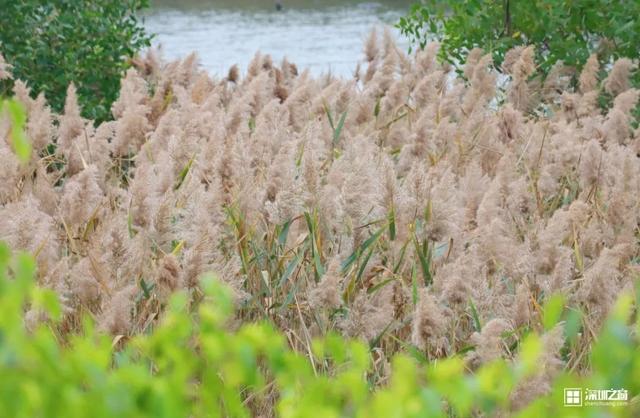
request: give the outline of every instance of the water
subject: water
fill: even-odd
[[[352,75],[357,62],[363,58],[363,43],[373,27],[381,28],[395,24],[408,11],[411,1],[399,0],[358,1],[316,0],[281,0],[284,9],[277,12],[274,0],[249,1],[245,0],[156,0],[145,17],[145,25],[150,32],[157,34],[153,44],[162,46],[164,57],[170,59],[184,57],[193,51],[197,52],[202,66],[213,74],[224,75],[232,65],[237,64],[244,70],[257,51],[271,55],[277,63],[284,57],[302,69],[309,68],[312,73],[317,75],[328,72],[344,76]],[[397,29],[391,29],[397,35]]]

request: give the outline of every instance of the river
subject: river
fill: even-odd
[[[381,0],[368,2],[353,0],[281,0],[282,10],[276,10],[275,0],[156,0],[144,17],[147,29],[156,35],[152,44],[162,46],[163,56],[169,59],[184,57],[193,51],[197,52],[201,65],[211,73],[219,75],[225,74],[232,65],[238,64],[243,71],[257,51],[271,55],[277,62],[285,57],[302,69],[309,68],[312,73],[317,75],[328,72],[349,77],[362,57],[363,43],[373,27],[392,26],[409,10],[411,0]],[[402,48],[407,46],[400,41]],[[397,35],[399,31],[391,29]]]

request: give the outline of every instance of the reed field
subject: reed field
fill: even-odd
[[[111,111],[115,119],[97,125],[81,117],[74,86],[69,85],[63,114],[53,114],[42,95],[32,99],[27,84],[15,80],[14,97],[26,109],[25,133],[32,147],[31,158],[21,163],[12,143],[12,121],[7,111],[0,117],[0,239],[15,251],[27,251],[35,260],[35,281],[39,288],[52,290],[61,313],[56,321],[36,304],[23,308],[25,336],[45,325],[62,347],[86,331],[88,317],[116,354],[144,335],[158,335],[176,291],[183,295],[185,310],[215,299],[200,281],[210,273],[229,290],[233,311],[223,325],[230,334],[266,321],[283,339],[283,343],[315,376],[338,373],[317,351],[315,340],[342,336],[364,350],[367,391],[392,396],[394,356],[427,365],[455,362],[463,376],[487,375],[492,364],[519,364],[528,337],[540,335],[535,367],[489,409],[450,400],[442,406],[445,416],[511,416],[551,394],[555,379],[564,374],[587,375],[595,368],[591,352],[611,315],[618,313],[623,333],[636,342],[638,325],[613,308],[621,295],[633,295],[640,276],[640,131],[633,116],[640,94],[629,82],[635,63],[624,58],[602,68],[594,55],[581,70],[556,65],[545,80],[535,76],[534,47],[512,48],[498,72],[482,50],[472,50],[460,71],[437,59],[437,42],[410,56],[396,45],[390,33],[373,32],[364,47],[363,59],[351,78],[314,77],[285,60],[279,64],[266,55],[256,54],[245,75],[234,66],[223,79],[199,69],[196,55],[167,63],[152,52],[136,60],[122,80],[120,94]],[[220,416],[286,416],[292,407],[268,376],[259,396],[241,391],[236,395],[245,412],[228,409]],[[640,359],[636,354],[627,369],[639,378]],[[11,78],[11,66],[0,59],[0,78]],[[317,416],[357,416],[341,403],[343,412]],[[446,385],[445,372],[432,380]]]

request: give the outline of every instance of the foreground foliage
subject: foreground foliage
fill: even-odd
[[[366,58],[353,79],[314,77],[285,61],[275,66],[270,57],[257,54],[245,76],[233,68],[225,78],[214,78],[199,69],[195,57],[164,64],[151,53],[122,79],[121,92],[112,109],[115,120],[96,125],[82,117],[74,87],[69,87],[63,115],[54,115],[42,97],[33,100],[26,85],[17,79],[12,102],[0,116],[0,236],[13,248],[31,253],[37,261],[37,284],[55,292],[62,313],[55,328],[64,342],[84,333],[87,315],[93,319],[98,335],[110,335],[117,345],[155,332],[169,307],[172,293],[182,291],[190,308],[207,298],[199,278],[209,270],[231,289],[235,325],[265,321],[282,333],[292,351],[308,357],[314,376],[334,369],[314,354],[314,340],[335,334],[359,340],[370,360],[366,377],[369,388],[385,388],[393,378],[391,367],[397,355],[412,357],[418,364],[445,364],[453,357],[457,368],[475,372],[495,363],[517,364],[531,335],[539,335],[540,356],[533,374],[504,394],[510,415],[538,404],[536,400],[558,395],[556,383],[567,370],[587,374],[596,369],[592,349],[620,293],[631,293],[640,272],[640,132],[631,125],[631,113],[640,93],[630,85],[631,60],[621,59],[602,72],[594,55],[581,71],[577,87],[559,72],[540,83],[532,81],[535,51],[531,46],[511,51],[508,77],[500,82],[490,54],[473,49],[459,78],[450,65],[437,61],[438,43],[410,57],[398,49],[388,33],[381,39],[374,33],[365,48]],[[265,392],[265,407],[246,402],[252,412],[267,411],[284,395],[272,385]],[[23,315],[28,330],[48,321],[33,307]],[[34,152],[20,154],[15,140],[24,129]],[[606,94],[613,100],[610,110],[598,106],[599,97]],[[0,78],[11,76],[11,69],[0,60]],[[482,409],[477,398],[463,401]]]
[[[12,63],[14,76],[28,83],[34,95],[42,93],[55,111],[63,110],[66,89],[72,81],[76,85],[84,116],[99,122],[111,118],[110,107],[117,97],[119,89],[119,81],[130,64],[129,60],[143,48],[149,46],[149,39],[136,16],[137,12],[148,5],[147,0],[78,0],[74,1],[58,0],[44,2],[39,0],[0,0],[0,47],[6,59]],[[11,82],[0,80],[0,96],[10,90]]]
[[[521,345],[519,358],[513,364],[500,360],[484,365],[472,375],[466,373],[463,360],[458,356],[430,364],[399,354],[393,359],[390,380],[375,392],[367,378],[374,371],[375,353],[361,342],[347,341],[333,334],[314,340],[310,351],[306,356],[291,351],[284,337],[266,323],[246,324],[235,330],[229,328],[232,300],[228,291],[210,276],[202,280],[203,299],[193,304],[184,292],[173,295],[161,322],[154,331],[125,341],[98,334],[92,320],[84,318],[82,332],[76,335],[61,335],[59,328],[62,312],[54,292],[33,286],[35,262],[25,253],[12,258],[7,245],[0,245],[0,415],[15,417],[223,417],[248,417],[255,412],[270,415],[269,403],[281,417],[449,417],[483,413],[491,416],[510,410],[509,394],[534,375],[546,341],[530,334]],[[628,326],[635,302],[626,293],[618,301],[592,354],[593,372],[586,378],[563,372],[553,383],[552,394],[541,398],[518,413],[520,417],[558,416],[566,417],[579,416],[577,411],[562,406],[562,387],[624,387],[632,393],[640,393],[640,356],[637,318]],[[48,319],[34,329],[26,331],[23,320],[23,308],[34,309]],[[608,416],[632,417],[640,411],[639,404],[608,409]],[[604,416],[605,408],[591,407],[589,416]],[[546,319],[553,326],[560,312],[547,312],[555,317]]]

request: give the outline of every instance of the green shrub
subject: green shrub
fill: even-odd
[[[112,339],[97,332],[91,320],[85,317],[82,335],[68,335],[56,326],[62,315],[55,293],[34,286],[35,264],[31,256],[22,253],[12,257],[7,245],[0,245],[0,416],[15,417],[217,417],[222,416],[245,417],[275,410],[280,417],[374,417],[441,417],[485,414],[490,417],[499,410],[508,410],[510,391],[535,371],[542,341],[532,333],[520,345],[520,359],[515,365],[501,360],[483,366],[473,374],[466,373],[463,358],[456,356],[427,365],[407,355],[398,355],[392,361],[392,378],[385,387],[371,388],[366,378],[372,371],[372,354],[366,345],[331,335],[315,340],[305,356],[290,350],[284,337],[266,323],[246,324],[232,332],[228,324],[232,308],[228,291],[209,276],[202,281],[203,297],[201,303],[189,303],[186,293],[176,293],[165,309],[161,323],[147,335]],[[517,413],[523,417],[554,416],[564,417],[575,416],[579,410],[563,407],[563,387],[624,388],[631,394],[640,393],[640,356],[637,319],[634,330],[629,324],[634,300],[626,294],[617,303],[599,340],[592,350],[592,375],[583,377],[563,372],[553,385],[550,395],[544,396]],[[587,407],[590,416],[637,416],[639,405],[632,403],[622,407]],[[560,310],[552,306],[544,309],[553,318],[560,318]]]
[[[424,47],[431,36],[442,41],[441,53],[443,58],[455,63],[463,63],[465,54],[476,46],[492,52],[495,64],[500,65],[509,49],[519,45],[536,45],[537,59],[541,69],[546,73],[560,59],[568,66],[581,67],[593,51],[597,52],[603,61],[620,57],[637,58],[640,54],[640,2],[635,1],[587,0],[538,0],[522,1],[500,0],[463,0],[457,1],[425,0],[414,5],[409,15],[401,19],[398,25],[402,33],[411,39],[413,45]]]
[[[44,92],[50,105],[57,113],[63,109],[67,86],[73,81],[76,85],[84,116],[99,122],[110,118],[110,105],[117,98],[121,78],[129,64],[129,59],[142,48],[149,45],[150,37],[146,35],[135,13],[148,5],[148,0],[73,0],[55,0],[51,1],[31,0],[0,0],[0,51],[12,66],[14,78],[26,81],[34,94]],[[6,95],[11,86],[9,81],[0,82],[0,95]]]

